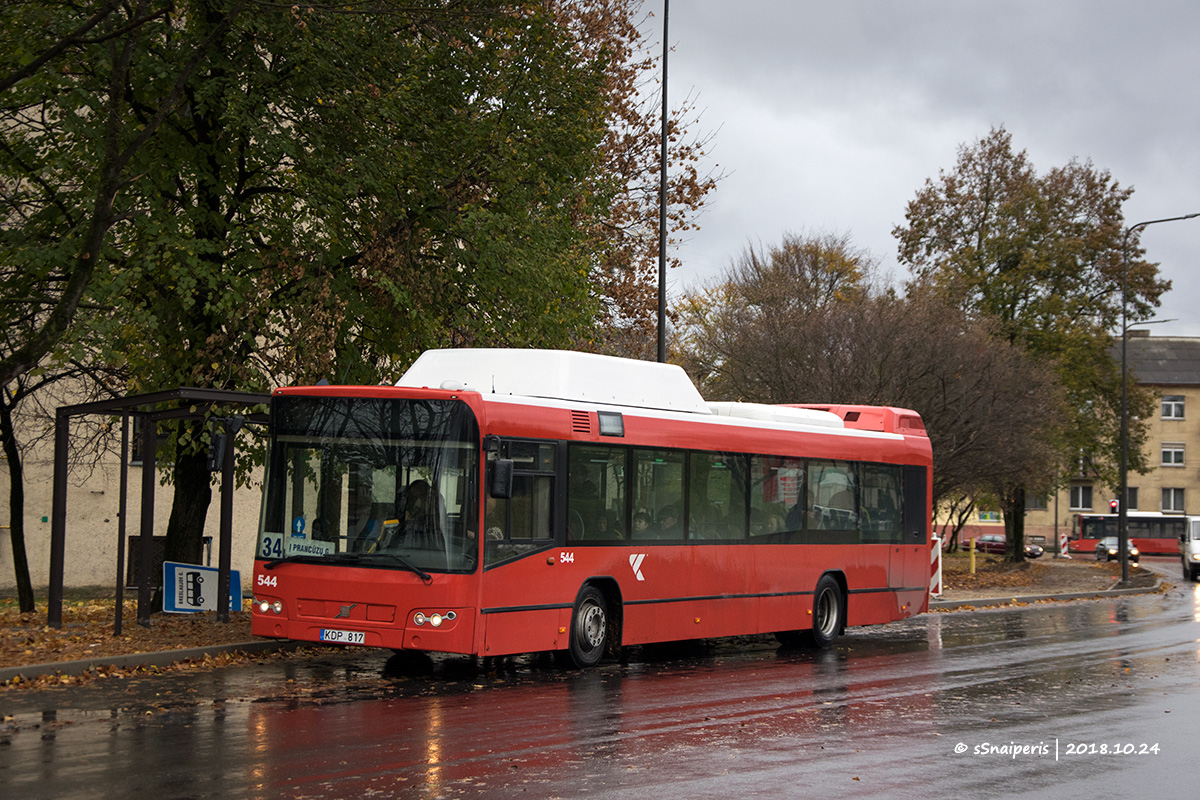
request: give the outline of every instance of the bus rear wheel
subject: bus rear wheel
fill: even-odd
[[[813,626],[807,637],[814,646],[824,649],[832,646],[844,628],[845,622],[845,605],[840,586],[835,578],[824,574],[818,583],[814,594],[813,613]]]
[[[584,586],[580,592],[574,606],[569,639],[569,652],[571,660],[578,668],[585,669],[597,665],[602,658],[607,647],[608,627],[608,608],[603,594],[593,586]]]

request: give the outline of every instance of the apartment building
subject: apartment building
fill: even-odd
[[[1156,396],[1155,412],[1148,421],[1144,456],[1151,469],[1145,475],[1130,471],[1128,475],[1129,496],[1127,509],[1131,511],[1151,511],[1173,514],[1200,513],[1200,338],[1150,336],[1148,331],[1133,328],[1129,333],[1127,355],[1131,381],[1150,389]],[[1119,487],[1105,485],[1089,475],[1076,475],[1055,497],[1030,499],[1025,523],[1027,540],[1040,543],[1052,550],[1060,532],[1072,529],[1081,513],[1109,513],[1111,501],[1118,499]],[[981,524],[973,530],[980,533]]]

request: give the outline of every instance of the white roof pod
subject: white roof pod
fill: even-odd
[[[681,367],[675,365],[569,351],[522,349],[482,349],[463,348],[425,351],[395,385],[416,388],[421,387],[477,391],[485,395],[512,395],[674,411],[709,415],[713,413]]]
[[[709,402],[708,406],[712,413],[717,415],[761,421],[801,425],[809,425],[839,428],[845,428],[843,420],[836,414],[825,411],[754,403],[734,402]]]

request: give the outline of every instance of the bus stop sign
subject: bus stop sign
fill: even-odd
[[[219,572],[218,568],[172,562],[163,562],[163,611],[167,613],[191,613],[217,610],[218,580]],[[236,570],[230,570],[230,611],[242,610],[242,603],[240,573]]]

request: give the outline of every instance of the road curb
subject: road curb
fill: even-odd
[[[1161,590],[1163,581],[1159,579],[1153,586],[1122,589],[1113,589],[1089,592],[1010,596],[1001,596],[989,598],[978,598],[966,600],[930,600],[929,610],[955,610],[967,608],[975,608],[981,610],[985,607],[1026,604],[1054,600],[1098,599],[1108,597],[1155,593]]]
[[[188,660],[200,660],[206,657],[235,652],[254,654],[291,650],[308,643],[289,640],[263,640],[192,648],[138,653],[116,656],[105,656],[88,659],[0,668],[0,683],[8,683],[18,676],[26,680],[47,675],[77,675],[102,668],[161,667]]]

